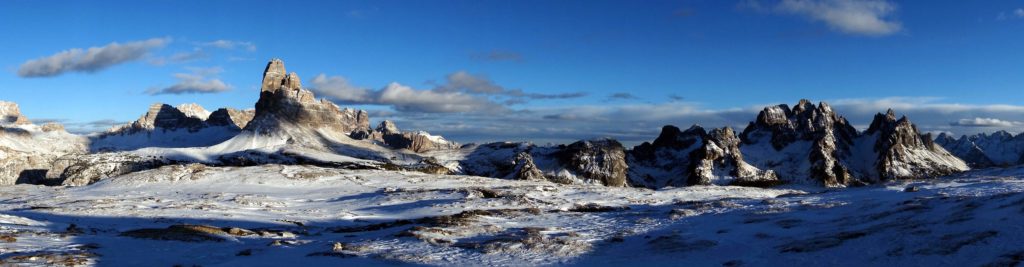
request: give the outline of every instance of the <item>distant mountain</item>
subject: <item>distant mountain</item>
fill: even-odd
[[[161,103],[157,103],[150,106],[147,112],[134,122],[114,127],[107,131],[91,137],[90,149],[97,152],[102,151],[116,151],[131,150],[148,147],[197,147],[214,145],[229,139],[238,134],[253,117],[254,110],[246,110],[242,111],[228,108],[223,108],[211,113],[197,104],[183,104],[176,107]]]
[[[16,183],[40,183],[56,158],[69,154],[86,152],[85,138],[66,132],[62,125],[54,123],[49,123],[41,125],[35,125],[26,117],[21,114],[19,106],[15,103],[0,101],[0,144],[0,185],[12,185]]]
[[[967,170],[967,164],[932,142],[930,138],[923,138],[913,124],[905,116],[897,120],[892,109],[885,114],[877,113],[868,130],[862,133],[857,132],[846,119],[834,112],[828,104],[823,102],[816,106],[807,100],[802,100],[791,109],[785,104],[764,108],[739,137],[744,141],[740,148],[748,161],[759,168],[773,170],[783,181],[801,183],[811,182],[831,186],[840,186],[872,183],[889,180],[934,177]]]
[[[1017,165],[1024,163],[1024,134],[1019,134],[1015,136],[1005,131],[999,131],[989,134],[981,133],[973,135],[964,135],[957,139],[945,133],[940,133],[934,141],[965,161],[970,165],[977,168],[1007,166]]]

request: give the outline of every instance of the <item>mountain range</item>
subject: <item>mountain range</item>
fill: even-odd
[[[199,163],[214,166],[244,166],[264,164],[304,164],[348,168],[416,171],[440,174],[462,174],[506,179],[543,180],[568,184],[594,184],[616,187],[628,186],[654,188],[708,185],[772,186],[782,184],[805,184],[832,187],[859,186],[893,180],[931,178],[965,171],[971,168],[1020,164],[1024,138],[1003,132],[953,138],[943,133],[936,138],[921,133],[907,117],[898,117],[893,109],[876,115],[867,130],[859,131],[827,104],[801,100],[792,107],[785,104],[766,107],[740,132],[729,127],[706,129],[696,124],[684,130],[672,125],[664,126],[657,138],[629,149],[613,139],[583,140],[569,144],[541,146],[527,142],[505,142],[462,145],[422,131],[401,131],[395,123],[386,120],[371,128],[368,112],[340,107],[304,88],[297,73],[288,73],[282,60],[274,59],[267,63],[256,104],[249,110],[221,108],[211,112],[196,104],[177,105],[154,104],[136,121],[96,134],[74,136],[57,124],[36,125],[20,114],[17,104],[0,101],[0,184],[30,183],[53,185],[85,185],[113,176],[169,165]]]

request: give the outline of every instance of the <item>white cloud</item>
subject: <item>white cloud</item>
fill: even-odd
[[[168,94],[203,94],[224,92],[233,88],[219,79],[210,77],[218,74],[223,71],[221,67],[213,67],[211,68],[189,68],[193,73],[177,73],[172,76],[178,81],[175,84],[168,87],[160,88],[155,87],[147,90],[146,93],[151,95]]]
[[[823,22],[833,29],[845,33],[870,36],[881,36],[893,34],[902,30],[902,23],[892,17],[897,9],[895,4],[887,0],[781,0],[769,8],[757,1],[746,1],[746,6],[757,9],[783,14],[799,15],[812,20]]]
[[[106,68],[115,65],[139,59],[154,49],[162,47],[171,42],[171,38],[155,38],[146,40],[135,41],[122,44],[116,42],[100,47],[91,47],[87,49],[74,48],[46,57],[30,60],[22,64],[18,70],[18,75],[22,77],[45,77],[56,76],[68,72],[83,72],[92,73]]]
[[[455,91],[419,90],[393,82],[378,90],[372,90],[351,85],[346,78],[338,76],[328,76],[321,74],[314,77],[310,82],[314,86],[310,89],[319,94],[339,103],[384,105],[392,107],[395,111],[406,112],[446,113],[479,112],[498,112],[504,110],[503,106],[485,98]]]
[[[396,83],[392,83],[380,89],[373,90],[352,85],[346,78],[339,76],[329,76],[322,74],[315,76],[310,82],[314,91],[336,102],[350,104],[361,104],[384,105],[392,107],[395,111],[406,112],[451,113],[478,112],[483,113],[497,113],[509,110],[509,106],[526,102],[535,99],[559,99],[581,97],[583,93],[548,94],[528,93],[518,89],[509,89],[496,84],[485,77],[472,75],[463,71],[459,71],[446,76],[445,82],[430,89],[416,89]]]
[[[201,46],[205,46],[218,48],[223,49],[234,49],[239,48],[244,49],[248,51],[256,51],[257,49],[256,45],[251,42],[243,41],[221,40],[209,41],[211,42],[200,43]]]
[[[485,52],[471,54],[471,58],[479,61],[496,62],[508,61],[509,62],[521,62],[523,59],[522,55],[519,53],[511,51],[499,50],[493,50]]]
[[[992,118],[983,118],[978,117],[971,119],[961,119],[955,122],[950,123],[951,126],[972,127],[1012,127],[1016,125],[1020,125],[1020,122],[1012,121],[1008,121]]]
[[[514,101],[514,103],[520,103],[526,101],[521,99],[557,99],[576,98],[585,96],[585,93],[579,92],[572,93],[552,94],[527,93],[520,89],[509,89],[498,85],[485,76],[479,75],[472,75],[465,71],[457,71],[446,76],[445,83],[437,86],[434,90],[440,92],[462,92],[472,94],[502,96],[512,98],[517,98],[523,101]]]

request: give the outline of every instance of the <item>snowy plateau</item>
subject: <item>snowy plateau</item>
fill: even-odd
[[[891,110],[878,112],[867,131],[859,131],[822,101],[765,107],[745,129],[664,126],[658,138],[629,149],[612,139],[582,140],[571,144],[543,146],[527,143],[459,144],[423,131],[404,131],[388,120],[372,128],[366,111],[338,107],[303,87],[297,74],[285,72],[284,62],[275,58],[267,64],[255,109],[209,111],[198,105],[152,105],[137,121],[87,136],[68,133],[58,124],[34,125],[12,102],[0,102],[0,266],[399,266],[403,265],[488,266],[1015,266],[1024,260],[1024,171],[1020,139],[1007,133],[956,138],[919,133],[913,122]]]

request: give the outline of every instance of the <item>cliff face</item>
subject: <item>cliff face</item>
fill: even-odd
[[[931,142],[925,142],[916,128],[906,117],[897,120],[893,111],[876,115],[869,129],[863,133],[859,133],[842,117],[837,114],[824,102],[816,106],[802,99],[793,110],[784,105],[765,108],[740,136],[744,143],[741,149],[754,166],[775,171],[781,179],[788,182],[815,183],[827,186],[842,186],[863,184],[895,179],[932,177],[967,170],[966,164]]]
[[[578,141],[569,145],[549,146],[536,146],[530,143],[494,143],[472,146],[464,149],[472,151],[459,164],[463,174],[511,179],[530,180],[546,180],[557,183],[570,184],[593,184],[617,187],[627,186],[627,173],[629,167],[626,162],[626,151],[622,145],[616,141],[608,139]]]
[[[777,179],[772,171],[764,171],[752,166],[745,161],[739,147],[740,141],[730,127],[714,129],[709,133],[699,126],[695,125],[685,131],[681,131],[675,126],[668,125],[663,127],[661,134],[651,143],[644,143],[631,150],[629,159],[630,173],[629,178],[632,185],[653,188],[659,188],[669,186],[704,185],[770,185],[776,183]]]
[[[291,127],[328,130],[347,135],[355,131],[370,131],[369,121],[365,111],[349,109],[342,109],[333,103],[325,99],[316,99],[314,93],[302,88],[301,81],[297,73],[286,74],[284,63],[277,58],[269,62],[264,73],[260,96],[255,108],[254,118],[244,129],[248,131],[263,133],[269,133]]]

